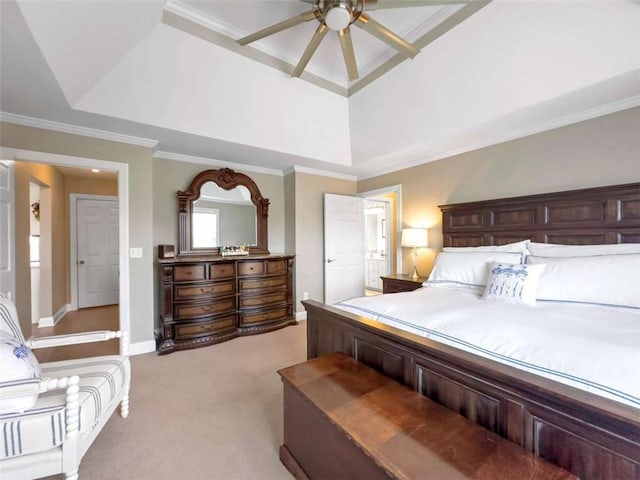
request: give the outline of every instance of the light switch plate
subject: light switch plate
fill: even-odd
[[[134,248],[130,248],[130,258],[142,258],[143,254],[143,249],[140,247],[132,247]]]

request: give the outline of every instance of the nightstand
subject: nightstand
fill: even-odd
[[[413,291],[421,287],[423,282],[427,280],[427,277],[419,277],[416,279],[412,279],[410,275],[400,274],[393,274],[381,277],[383,285],[383,294],[392,293]]]

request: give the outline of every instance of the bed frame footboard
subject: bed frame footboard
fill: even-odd
[[[398,381],[508,439],[539,456],[585,479],[640,480],[640,411],[631,407],[456,349],[314,301],[303,301],[307,312],[307,346],[309,359],[332,352],[340,351]]]

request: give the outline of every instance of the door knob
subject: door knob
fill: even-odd
[[[335,259],[327,259],[327,263],[331,263],[335,261]]]
[[[78,263],[80,265],[84,265],[85,263],[85,261],[83,260],[79,260]]]

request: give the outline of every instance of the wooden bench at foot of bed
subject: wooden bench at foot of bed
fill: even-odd
[[[537,457],[515,444],[479,426],[467,419],[341,353],[333,353],[279,371],[284,385],[284,443],[280,449],[280,460],[297,479],[445,479],[572,479],[577,477]]]

